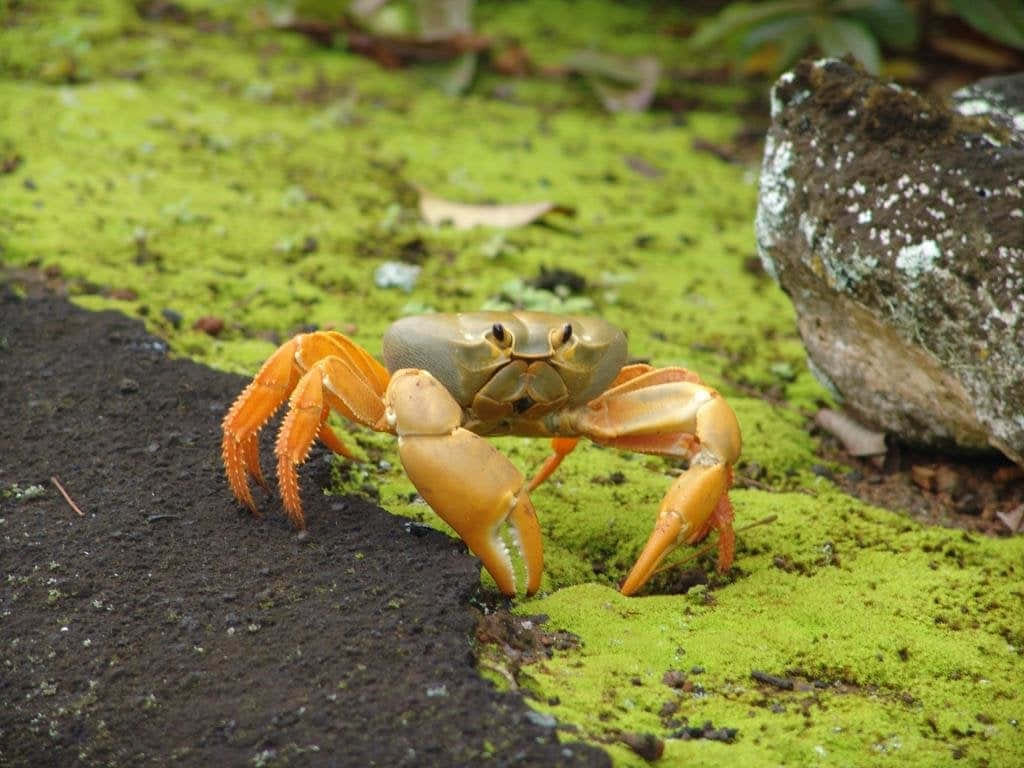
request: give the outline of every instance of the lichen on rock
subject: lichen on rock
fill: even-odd
[[[911,442],[942,448],[997,449],[1024,464],[1024,121],[1013,100],[1022,88],[1001,78],[995,95],[986,100],[984,82],[957,96],[957,110],[895,85],[880,82],[844,60],[805,61],[779,79],[772,92],[773,124],[766,141],[756,225],[757,245],[763,263],[792,299],[812,367],[858,417]]]

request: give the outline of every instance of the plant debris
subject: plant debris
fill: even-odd
[[[568,216],[575,216],[575,210],[571,207],[548,201],[525,203],[481,205],[449,201],[432,194],[426,190],[420,189],[419,209],[423,220],[434,226],[449,224],[456,229],[470,229],[480,226],[503,228],[511,228],[524,226],[534,222],[550,213],[558,213]]]
[[[815,416],[815,423],[835,436],[841,441],[846,451],[852,456],[860,457],[867,456],[884,455],[887,450],[884,433],[870,430],[843,413],[828,409],[820,409]]]
[[[629,59],[594,51],[582,51],[573,55],[565,65],[568,70],[584,77],[608,112],[636,112],[646,110],[653,102],[661,72],[660,62],[650,55]]]

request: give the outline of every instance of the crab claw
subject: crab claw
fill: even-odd
[[[622,595],[632,595],[649,580],[664,557],[682,543],[695,544],[704,538],[713,526],[719,531],[719,552],[718,567],[720,571],[727,570],[732,562],[734,550],[734,536],[732,526],[732,508],[727,496],[732,474],[727,464],[715,461],[706,465],[695,464],[677,479],[662,502],[654,528],[641,554],[621,587]]]
[[[430,507],[455,530],[492,576],[501,592],[509,596],[516,595],[516,578],[510,554],[501,536],[503,526],[508,523],[525,562],[527,579],[526,593],[531,596],[539,588],[543,565],[541,534],[535,511],[526,489],[524,478],[506,458],[483,439],[466,430],[460,428],[446,436],[404,436],[399,438],[399,453],[407,474]]]
[[[460,426],[461,409],[439,382],[426,371],[403,369],[394,374],[386,396],[387,418],[393,422],[399,435],[399,454],[407,475],[430,507],[451,526],[483,564],[504,594],[511,596],[516,594],[515,572],[510,555],[501,535],[503,525],[508,524],[523,556],[527,578],[526,593],[531,596],[539,588],[543,567],[542,545],[540,528],[523,476],[508,459],[484,439]]]

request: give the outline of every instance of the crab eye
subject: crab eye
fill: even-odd
[[[573,330],[571,323],[566,323],[562,331],[561,336],[561,343],[564,344],[568,342],[572,336]]]
[[[492,334],[495,340],[500,343],[504,343],[506,339],[506,331],[501,323],[495,323],[492,327]]]

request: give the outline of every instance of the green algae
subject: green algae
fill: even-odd
[[[0,33],[0,157],[21,156],[21,163],[0,179],[0,256],[7,265],[56,270],[77,303],[137,314],[179,354],[250,375],[279,342],[306,326],[339,328],[375,354],[384,329],[396,316],[429,308],[448,312],[516,301],[584,304],[629,331],[631,354],[657,365],[684,364],[728,397],[744,429],[743,473],[756,474],[759,490],[734,490],[738,526],[773,515],[775,521],[740,533],[734,571],[687,595],[656,595],[625,599],[613,591],[646,539],[660,498],[680,467],[672,462],[583,444],[533,496],[545,537],[546,571],[540,597],[516,605],[580,636],[583,647],[524,671],[519,683],[575,735],[606,744],[620,765],[642,761],[619,741],[623,731],[667,737],[665,763],[847,765],[893,760],[936,766],[959,756],[973,764],[1010,765],[1019,741],[1024,544],[923,527],[851,499],[810,471],[816,460],[806,416],[829,397],[807,370],[788,301],[764,276],[749,268],[756,189],[752,172],[693,149],[694,140],[725,141],[741,124],[729,113],[605,115],[583,85],[567,82],[501,81],[502,99],[489,97],[498,79],[484,74],[471,95],[456,100],[436,90],[437,67],[386,73],[367,61],[264,28],[238,3],[182,3],[211,24],[148,24],[126,2],[57,2],[48,13],[18,10]],[[479,22],[484,33],[516,35],[546,64],[593,45],[624,56],[654,52],[666,62],[687,65],[679,41],[651,34],[652,20],[637,5],[568,3],[483,3]],[[444,529],[404,476],[391,437],[339,425],[366,461],[337,463],[333,493],[368,493],[392,511]],[[571,220],[502,233],[431,228],[418,220],[415,185],[466,202],[553,200],[577,209]],[[588,280],[582,295],[560,298],[531,291],[523,282],[549,267],[572,269]],[[424,269],[411,293],[374,288],[373,270],[388,260],[415,261]],[[545,442],[505,438],[495,443],[528,476],[548,454]],[[671,737],[683,725],[737,729],[733,744]],[[751,678],[752,670],[807,679],[809,690],[779,691]],[[225,319],[217,338],[192,327],[205,314]],[[692,684],[684,691],[661,682],[668,670],[681,670]],[[735,104],[736,92],[719,88],[707,103]],[[657,24],[682,18],[660,9]],[[695,562],[711,572],[713,554]]]

